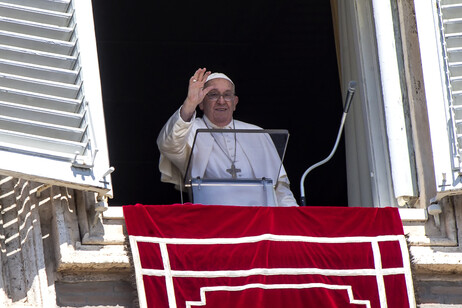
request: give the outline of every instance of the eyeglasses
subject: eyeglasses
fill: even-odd
[[[222,94],[215,92],[211,93],[207,93],[207,98],[212,101],[218,101],[220,97],[224,97],[222,98],[227,102],[229,102],[233,100],[235,96],[234,94],[228,93]]]

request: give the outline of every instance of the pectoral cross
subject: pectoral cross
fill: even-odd
[[[230,169],[226,169],[226,172],[230,173],[233,179],[236,179],[237,177],[237,173],[242,171],[240,170],[242,169],[237,169],[234,164],[233,162]]]

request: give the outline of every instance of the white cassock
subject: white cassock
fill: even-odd
[[[281,161],[269,136],[265,134],[259,134],[257,138],[252,134],[240,134],[237,139],[235,134],[220,134],[204,134],[196,140],[194,152],[200,154],[192,157],[191,177],[231,179],[231,163],[235,162],[235,167],[240,170],[237,174],[237,179],[259,179],[264,178],[277,179],[275,190],[278,206],[298,206],[290,189],[287,175],[283,167],[279,170]],[[180,116],[180,110],[177,110],[164,126],[158,137],[157,142],[161,155],[159,165],[161,176],[161,181],[181,185],[185,175],[188,162],[197,129],[216,128],[204,115],[204,119],[193,116],[191,122],[185,122]],[[239,198],[253,198],[240,194],[227,195],[220,193],[221,204],[239,204]],[[247,129],[261,129],[260,127],[236,120],[224,128]],[[252,151],[253,147],[259,151]]]

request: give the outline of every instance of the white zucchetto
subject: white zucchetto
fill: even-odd
[[[227,76],[225,74],[221,73],[213,73],[211,74],[207,77],[206,82],[207,82],[214,79],[220,78],[225,79],[229,81],[234,85],[233,81]]]

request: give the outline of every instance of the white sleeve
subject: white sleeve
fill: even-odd
[[[288,179],[287,176],[283,176],[278,179],[278,181],[276,187],[276,191],[275,191],[278,204],[278,206],[298,206],[298,205],[293,194],[290,189],[290,184]]]
[[[179,184],[184,175],[188,158],[191,150],[190,137],[195,119],[195,114],[190,122],[185,122],[180,115],[181,107],[173,114],[161,130],[157,139],[157,143],[160,153],[159,169],[161,173],[161,181],[170,183]]]

